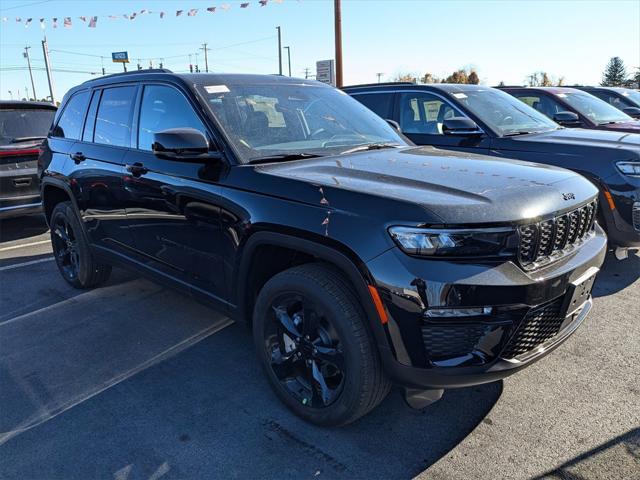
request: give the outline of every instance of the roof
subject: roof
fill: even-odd
[[[14,109],[19,108],[23,108],[27,109],[32,108],[42,108],[55,110],[58,108],[51,103],[46,102],[34,101],[27,101],[5,100],[0,100],[0,108],[10,108]]]
[[[574,93],[579,90],[578,88],[553,86],[549,87],[535,86],[529,86],[525,87],[501,87],[505,90],[515,89],[537,91],[544,91],[548,92],[552,94],[569,93]]]
[[[355,85],[343,87],[343,90],[348,91],[356,91],[360,89],[365,90],[373,89],[378,90],[437,90],[454,93],[457,92],[484,90],[492,88],[484,85],[468,84],[452,84],[434,83],[426,84],[402,82],[403,83],[375,83],[371,84]]]

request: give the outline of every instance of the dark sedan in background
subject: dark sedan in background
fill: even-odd
[[[576,127],[581,128],[636,133],[640,133],[640,122],[606,102],[584,91],[573,88],[557,87],[500,87],[506,92],[516,97],[561,125],[572,128]]]
[[[380,116],[398,123],[403,133],[416,144],[433,146],[445,149],[486,154],[504,158],[513,158],[572,169],[590,179],[600,189],[598,221],[607,231],[610,243],[618,258],[626,258],[629,249],[640,250],[640,135],[607,131],[564,128],[519,100],[498,89],[476,85],[464,85],[395,83],[391,84],[375,84],[347,87],[344,90]],[[477,175],[488,174],[479,168]]]
[[[51,104],[40,102],[14,101],[1,101],[0,106],[0,218],[5,218],[23,215],[40,211],[41,205],[37,173],[37,160],[41,143],[47,135],[56,112],[56,107]]]
[[[633,118],[640,119],[640,91],[634,90],[629,88],[617,87],[603,87],[575,86],[574,88],[584,91],[599,98],[622,111]]]

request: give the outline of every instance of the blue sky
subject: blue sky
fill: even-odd
[[[111,51],[128,50],[134,68],[138,57],[146,68],[152,58],[155,66],[163,57],[165,66],[175,71],[187,71],[190,58],[204,69],[203,53],[199,48],[203,42],[209,43],[210,70],[258,73],[277,73],[276,25],[282,26],[283,45],[291,45],[293,76],[303,76],[305,67],[315,72],[315,61],[333,57],[333,0],[285,0],[279,5],[272,0],[263,8],[254,0],[248,9],[240,9],[236,0],[166,0],[162,1],[142,0],[0,0],[0,16],[9,18],[0,24],[0,98],[9,98],[9,90],[24,97],[25,87],[32,88],[22,53],[25,45],[29,45],[34,67],[43,67],[41,17],[45,17],[52,64],[55,69],[80,72],[53,72],[57,99],[72,86],[92,77],[91,72],[100,72],[103,62],[107,73],[122,70],[120,65],[111,63]],[[543,70],[555,77],[564,76],[568,83],[598,83],[609,57],[621,56],[630,71],[640,65],[640,0],[523,1],[423,0],[343,0],[343,35],[345,84],[374,82],[379,71],[385,80],[405,72],[445,76],[460,67],[476,67],[483,84],[522,84],[529,73]],[[134,20],[109,20],[106,16],[137,12],[143,9],[167,12],[162,21],[157,14],[139,16]],[[37,97],[43,97],[48,90],[45,71],[35,70],[34,75]],[[77,18],[81,16],[99,16],[97,28],[90,29]],[[17,16],[34,19],[28,29],[14,21]],[[62,17],[73,16],[73,29],[62,28]],[[187,18],[186,9],[199,8],[197,16]],[[51,19],[59,17],[59,28],[51,29]],[[209,6],[219,7],[214,14],[204,11]],[[224,3],[232,5],[226,12],[219,8]],[[183,16],[175,18],[177,9],[185,10]]]

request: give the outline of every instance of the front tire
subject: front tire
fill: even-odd
[[[111,272],[111,266],[97,261],[92,253],[84,231],[70,201],[66,201],[57,204],[53,210],[50,221],[51,240],[54,256],[59,270],[63,278],[75,288],[84,289],[95,287],[107,280]]]
[[[381,402],[389,392],[390,384],[384,373],[372,336],[366,324],[366,316],[350,286],[338,272],[331,267],[319,264],[304,264],[279,273],[267,282],[258,295],[253,314],[253,334],[258,356],[277,395],[294,413],[312,423],[325,426],[334,426],[347,424],[366,414]]]

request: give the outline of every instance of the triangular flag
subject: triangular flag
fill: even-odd
[[[78,18],[84,22],[86,22],[86,16],[81,16]]]
[[[163,11],[161,11],[160,14],[159,13],[161,19],[164,18],[165,14],[165,12]]]
[[[259,0],[259,3],[261,6],[262,7],[266,6],[268,2],[268,0]]]
[[[25,22],[25,28],[29,28],[28,27],[32,21],[32,18],[28,18]]]
[[[64,20],[64,27],[67,28],[72,28],[72,21],[71,17],[65,17]]]
[[[210,7],[209,6],[206,10],[212,13],[214,13],[216,9],[216,7],[214,6]]]
[[[197,15],[198,11],[198,9],[190,9],[187,14],[188,16],[193,17]]]
[[[17,23],[21,23],[22,21],[21,17],[16,17],[16,19],[15,19]]]
[[[107,17],[111,20],[114,20],[120,18],[120,16],[118,15],[110,15]]]
[[[97,16],[92,16],[94,17],[91,17],[88,27],[91,28],[96,28],[96,26],[98,18]]]
[[[246,3],[241,3],[240,6],[240,8],[248,8],[249,6],[249,2],[244,2]]]
[[[231,5],[229,4],[222,4],[220,8],[226,11],[227,9],[228,11],[231,7]]]
[[[181,15],[183,12],[183,10],[177,10],[176,13],[176,17]]]
[[[134,13],[133,13],[129,16],[129,20],[134,20],[136,18],[137,14],[135,11]]]
[[[57,17],[52,18],[53,28],[57,28],[58,27],[57,22],[58,21]]]
[[[43,29],[45,29],[46,25],[45,24],[45,20],[44,18],[40,18],[40,27]]]

